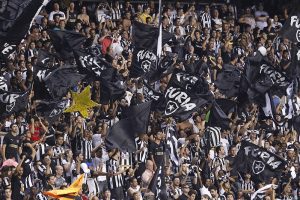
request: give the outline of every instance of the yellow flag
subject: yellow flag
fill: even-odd
[[[90,109],[94,107],[100,105],[90,99],[91,98],[90,87],[88,86],[80,93],[70,92],[72,93],[72,97],[74,104],[68,108],[64,111],[65,113],[70,112],[80,112],[83,117],[86,118],[88,117],[88,109]]]
[[[44,192],[44,195],[47,195],[56,198],[60,200],[71,200],[75,198],[78,194],[80,190],[82,187],[83,182],[84,178],[84,174],[82,174],[78,179],[71,184],[68,188],[64,189],[53,190]]]

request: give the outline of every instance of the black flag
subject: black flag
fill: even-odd
[[[194,76],[179,70],[175,70],[172,75],[167,87],[165,95],[166,101],[166,106],[164,115],[168,117],[171,116],[178,121],[184,121],[188,119],[191,115],[194,112],[209,101],[212,96],[209,90],[208,85],[205,79],[201,77]]]
[[[159,31],[159,29],[155,27],[135,21],[134,20],[133,27],[133,35],[132,37],[134,48],[139,49],[146,49],[151,51],[156,55],[158,39]],[[162,45],[163,45],[175,36],[167,31],[163,31],[162,34]]]
[[[279,36],[283,37],[281,38],[286,38],[293,42],[293,43],[298,42],[300,42],[300,11],[299,6],[297,3],[294,8],[295,8],[294,10],[289,16],[285,23],[281,29],[280,33],[279,31]]]
[[[36,108],[36,111],[39,116],[44,116],[50,124],[51,124],[56,121],[66,108],[68,104],[68,100],[61,100],[59,101],[49,101],[51,102],[41,101],[39,102]]]
[[[109,131],[108,137],[106,138],[107,142],[107,149],[111,149],[116,148],[120,149],[122,151],[131,152],[135,152],[136,150],[135,140],[136,136],[142,133],[146,133],[147,131],[149,120],[151,104],[151,101],[144,103],[134,106],[129,107],[126,113],[127,118],[122,119],[111,127]]]
[[[111,67],[103,71],[100,80],[101,85],[100,88],[100,103],[103,104],[107,104],[116,100],[122,97],[125,93],[125,87],[122,80],[120,80],[120,76],[117,71],[117,70]]]
[[[50,95],[55,99],[60,99],[66,95],[69,89],[77,85],[85,76],[78,73],[76,69],[72,67],[66,66],[64,67],[55,69],[50,75],[45,78],[45,82],[46,86],[49,90]]]
[[[217,79],[215,82],[215,84],[222,94],[223,94],[228,98],[236,96],[239,94],[240,76],[241,76],[239,70],[232,67],[232,68],[223,69],[219,74],[218,73]]]
[[[247,141],[242,141],[242,144],[238,153],[235,159],[236,159],[233,165],[233,170],[238,170],[236,171],[243,173],[247,173],[245,172],[251,173],[255,181],[265,182],[269,181],[270,177],[276,178],[280,178],[282,172],[285,168],[286,162],[281,158],[275,154],[270,152],[264,148],[258,146],[254,144]]]
[[[5,0],[0,2],[0,56],[3,60],[7,58],[15,51],[16,47],[21,41],[27,33],[27,32],[30,27],[33,18],[39,12],[43,5],[45,5],[50,1],[46,0],[44,1],[42,0]]]
[[[32,88],[31,86],[24,92],[12,92],[8,91],[0,90],[0,112],[3,113],[9,114],[22,111],[22,110],[26,110],[25,109],[28,104],[28,99]]]
[[[228,117],[220,107],[217,103],[218,102],[213,102],[212,105],[209,115],[208,126],[216,127],[220,127],[224,129],[229,129],[229,125],[230,121]]]
[[[46,78],[50,76],[52,72],[57,68],[54,67],[50,68],[39,66],[34,66],[33,68],[34,86],[33,84],[34,95],[33,99],[35,100],[37,99],[41,100],[42,99],[51,99],[51,95],[50,95],[45,83]]]
[[[56,52],[62,59],[67,60],[74,57],[73,51],[76,50],[80,49],[84,42],[86,38],[81,34],[73,31],[52,30],[51,30],[47,30],[48,33],[51,39],[53,45],[56,51]]]
[[[150,183],[149,188],[155,195],[155,199],[158,200],[165,200],[169,199],[167,197],[166,185],[165,180],[164,170],[165,164],[164,165],[164,160],[163,158],[159,164],[158,162],[158,165],[154,175],[153,176]]]

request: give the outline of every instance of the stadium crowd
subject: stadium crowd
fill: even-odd
[[[63,113],[59,119],[51,124],[43,117],[37,115],[34,111],[38,103],[32,91],[29,97],[29,104],[23,112],[6,115],[0,113],[1,119],[0,129],[2,137],[1,148],[0,193],[0,199],[10,200],[33,199],[55,199],[43,194],[43,191],[67,188],[82,172],[87,175],[79,195],[74,199],[102,199],[129,200],[156,199],[148,187],[157,168],[157,156],[166,159],[164,171],[168,199],[191,200],[195,199],[208,200],[237,200],[250,199],[256,191],[270,184],[277,185],[265,191],[260,199],[270,199],[293,200],[300,199],[299,156],[299,132],[291,128],[290,118],[277,123],[270,118],[262,118],[262,110],[255,104],[248,104],[242,112],[233,112],[229,114],[230,128],[221,130],[219,139],[214,138],[217,143],[208,150],[203,147],[204,134],[207,126],[206,109],[194,114],[190,119],[180,123],[171,118],[164,118],[151,112],[149,131],[140,135],[135,140],[137,149],[135,153],[122,152],[117,149],[106,151],[105,140],[109,128],[120,120],[120,114],[124,107],[144,102],[139,80],[128,77],[132,61],[131,27],[134,20],[158,27],[158,4],[153,1],[143,4],[127,0],[123,2],[116,1],[100,3],[63,1],[54,1],[48,6],[40,11],[26,37],[18,47],[15,57],[9,60],[1,70],[1,75],[9,81],[10,91],[25,91],[33,81],[33,69],[36,64],[39,49],[51,52],[53,48],[47,30],[72,30],[80,33],[86,37],[85,45],[97,48],[105,55],[122,76],[128,92],[133,96],[129,99],[124,97],[107,105],[101,105],[90,110],[88,118],[84,118],[77,113]],[[219,90],[214,83],[225,66],[231,66],[243,72],[246,58],[253,55],[260,46],[265,47],[268,59],[280,71],[289,77],[293,75],[291,69],[291,42],[284,38],[276,37],[288,17],[288,8],[274,15],[269,15],[265,4],[261,3],[247,7],[237,7],[232,4],[200,4],[192,2],[188,4],[163,2],[162,25],[164,30],[175,34],[175,40],[169,45],[164,45],[164,51],[175,52],[174,67],[196,74],[201,73],[198,68],[188,69],[185,64],[199,61],[205,68],[205,74],[211,92],[215,98],[226,98]],[[240,174],[232,169],[243,139],[256,144],[281,157],[287,162],[280,179],[271,176],[263,182],[254,181],[251,172]],[[166,130],[173,130],[178,140],[178,164],[169,158],[166,148]],[[278,121],[287,117],[286,106],[287,100],[286,94],[280,97],[273,95]],[[94,81],[91,86],[91,99],[100,104],[100,81]],[[165,76],[155,83],[155,88],[162,92],[166,89],[170,76]],[[86,85],[82,81],[71,90],[79,93]],[[299,110],[300,100],[300,90],[295,96]],[[114,49],[110,48],[111,41],[120,44]],[[119,49],[123,51],[116,56],[111,55]]]

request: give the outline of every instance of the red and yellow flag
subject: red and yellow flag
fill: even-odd
[[[78,194],[80,190],[82,187],[83,182],[84,178],[84,174],[82,174],[78,179],[71,184],[68,188],[64,189],[60,189],[48,191],[44,192],[44,195],[47,195],[55,198],[61,200],[71,200],[75,198]]]

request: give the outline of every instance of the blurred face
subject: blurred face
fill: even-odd
[[[211,188],[210,192],[212,196],[213,197],[217,197],[217,193],[218,194],[216,190],[212,189]]]
[[[6,189],[5,192],[5,198],[8,198],[6,199],[11,198],[11,189]]]
[[[64,141],[63,137],[58,137],[57,139],[57,143],[58,145],[62,145]]]
[[[51,176],[49,180],[48,179],[48,183],[51,185],[54,185],[55,184],[55,180],[56,180],[55,176]]]
[[[183,189],[183,193],[188,193],[189,191],[190,190],[188,185],[186,185],[181,189]]]

